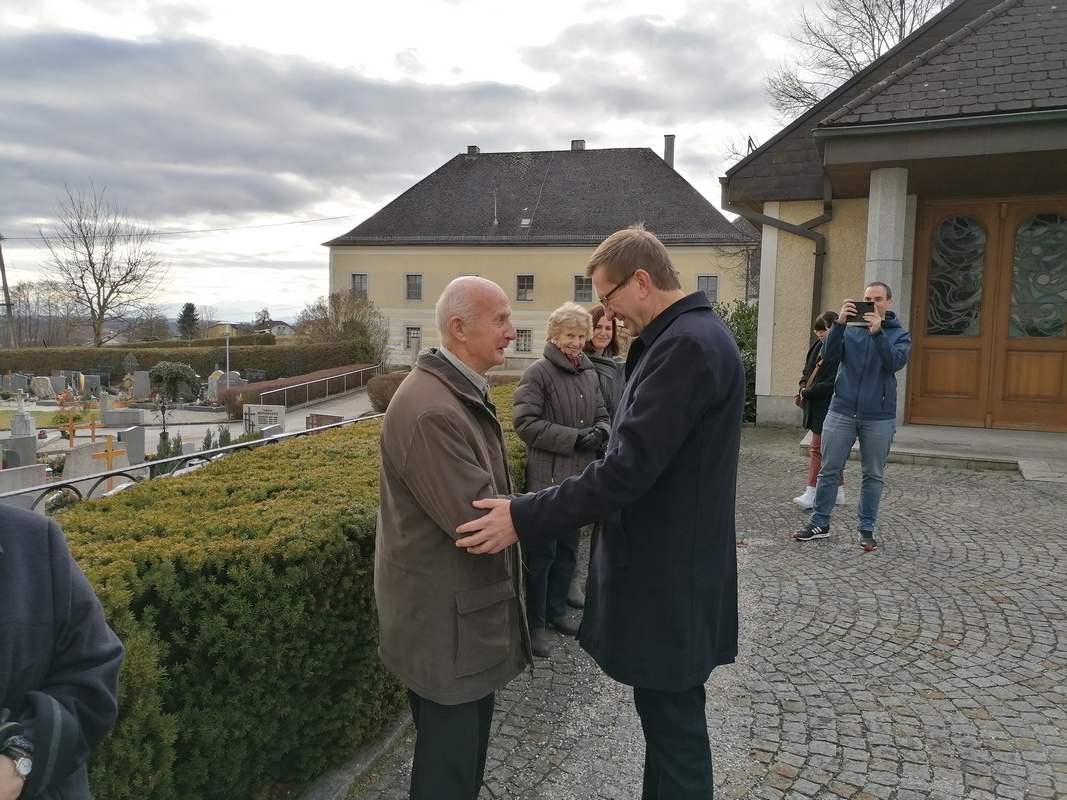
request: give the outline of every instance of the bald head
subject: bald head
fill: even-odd
[[[454,332],[450,329],[449,320],[456,317],[468,325],[475,322],[479,314],[480,308],[488,302],[503,298],[506,304],[507,299],[502,289],[492,281],[476,276],[464,276],[455,279],[448,284],[435,305],[435,315],[438,332],[442,342],[447,348],[454,337]]]

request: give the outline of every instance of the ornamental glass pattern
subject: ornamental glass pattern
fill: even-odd
[[[1067,326],[1067,219],[1056,213],[1036,214],[1021,225],[1016,235],[1013,264],[1012,288],[1009,336],[1015,338],[1064,337]]]
[[[965,216],[954,216],[941,223],[933,232],[931,246],[931,260],[929,273],[926,334],[932,336],[979,336],[979,318],[981,306],[986,245],[986,231],[978,220]]]

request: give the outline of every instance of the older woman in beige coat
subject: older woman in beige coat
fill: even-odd
[[[609,417],[599,391],[596,368],[582,350],[593,329],[588,310],[574,303],[566,303],[550,314],[546,333],[547,341],[542,358],[528,368],[521,378],[513,400],[513,424],[518,435],[527,445],[527,491],[538,491],[583,471],[607,440],[610,429]],[[528,551],[527,615],[534,655],[549,656],[547,629],[549,624],[565,635],[576,635],[579,625],[567,616],[567,593],[575,569],[580,530],[576,529]]]

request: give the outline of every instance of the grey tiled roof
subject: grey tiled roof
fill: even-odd
[[[632,148],[461,154],[452,159],[349,232],[324,244],[331,246],[382,244],[432,244],[543,245],[596,243],[635,222],[641,222],[666,243],[736,242],[743,239],[725,217],[675,170],[649,148]]]
[[[819,125],[834,126],[938,119],[1067,108],[1067,4],[1062,0],[1006,0],[921,54],[824,119]]]

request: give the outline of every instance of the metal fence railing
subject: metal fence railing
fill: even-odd
[[[261,393],[259,403],[267,405],[283,405],[288,409],[323,400],[365,387],[368,380],[384,371],[384,363],[380,363],[375,366],[271,390]],[[281,401],[267,398],[276,398],[280,395]]]
[[[142,481],[188,473],[237,451],[253,449],[299,437],[307,436],[331,429],[382,418],[382,413],[369,416],[345,420],[311,429],[279,434],[269,437],[163,459],[155,459],[139,464],[83,476],[74,479],[53,481],[26,488],[0,493],[0,503],[10,503],[34,510],[47,511],[48,499],[57,495],[79,500],[104,496],[110,492],[120,491]],[[127,481],[116,486],[111,485],[119,478]]]

